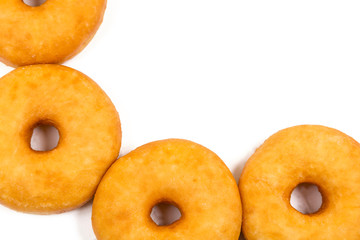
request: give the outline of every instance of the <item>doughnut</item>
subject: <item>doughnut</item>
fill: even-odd
[[[21,0],[2,0],[0,3],[0,60],[6,64],[12,66],[20,66],[45,63],[61,63],[71,58],[81,51],[90,41],[95,34],[102,21],[106,6],[106,0],[84,0],[80,1],[70,0],[48,0],[40,6],[34,7],[28,6]]]
[[[243,232],[246,240],[263,240],[268,239],[285,240],[302,240],[306,239],[319,240],[335,240],[339,239],[354,240],[360,239],[360,145],[354,139],[335,129],[316,125],[302,125],[285,129],[278,132],[265,141],[255,152],[246,163],[241,176],[239,185],[243,208]],[[310,214],[302,214],[290,205],[290,198],[292,191],[301,183],[309,183],[317,185],[322,196],[322,206],[317,212]]]
[[[241,202],[236,182],[227,167],[218,156],[206,148],[190,141],[178,139],[169,139],[149,143],[140,147],[117,160],[111,167],[105,175],[99,186],[94,199],[92,216],[93,228],[98,240],[122,239],[126,240],[151,239],[163,240],[168,239],[176,240],[193,239],[238,240],[241,228]],[[149,217],[152,207],[160,203],[171,203],[181,211],[181,218],[170,225],[164,226],[159,226]]]
[[[121,128],[118,113],[110,100],[97,84],[83,74],[70,68],[58,65],[34,65],[30,66],[17,68],[0,79],[0,199],[0,203],[12,209],[29,213],[44,214],[59,213],[79,207],[92,198],[102,177],[111,164],[117,159],[121,143]],[[49,151],[36,151],[31,148],[30,141],[33,129],[40,124],[50,124],[58,129],[60,137],[57,147]]]

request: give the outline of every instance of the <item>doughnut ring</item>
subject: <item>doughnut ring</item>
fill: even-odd
[[[95,34],[102,21],[106,6],[106,0],[84,0],[80,1],[68,0],[49,0],[37,7],[32,7],[27,5],[21,0],[0,0],[0,60],[6,64],[12,66],[20,66],[43,63],[61,63],[71,58],[81,51],[90,41]]]
[[[0,203],[15,210],[31,213],[43,214],[58,213],[70,210],[79,207],[91,199],[101,179],[105,172],[117,157],[121,143],[121,128],[118,113],[110,100],[97,84],[83,74],[70,68],[58,65],[34,65],[16,69],[0,79]],[[58,129],[60,137],[57,147],[49,151],[36,151],[31,148],[30,141],[33,129],[40,124],[50,124]]]
[[[92,219],[94,231],[98,240],[119,239],[133,240],[142,239],[173,240],[196,239],[229,240],[238,240],[241,226],[241,202],[236,183],[230,171],[218,156],[204,147],[190,141],[177,139],[169,139],[146,144],[129,153],[115,162],[105,175],[99,186],[94,198]],[[151,210],[157,203],[171,203],[179,208],[182,216],[178,221],[166,226],[157,226],[150,217]]]
[[[303,125],[289,128],[278,132],[265,141],[263,145],[259,147],[246,164],[241,176],[239,185],[243,207],[243,233],[247,240],[273,239],[282,240],[288,239],[297,240],[309,239],[316,240],[335,240],[339,239],[356,240],[360,239],[359,225],[360,221],[360,145],[352,138],[337,130],[318,125]],[[301,183],[311,183],[317,185],[323,200],[321,208],[315,213],[309,214],[303,214],[294,209],[290,204],[290,196],[294,188]]]

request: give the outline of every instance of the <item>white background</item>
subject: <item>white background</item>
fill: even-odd
[[[244,163],[259,145],[268,137],[280,129],[299,124],[320,124],[336,128],[360,141],[359,91],[358,84],[360,77],[360,2],[341,0],[332,1],[304,0],[300,1],[282,0],[180,0],[109,0],[103,23],[95,37],[84,51],[65,64],[86,74],[96,81],[112,99],[120,115],[123,133],[122,155],[141,145],[154,140],[169,138],[183,138],[195,141],[211,149],[222,158],[238,180]],[[18,213],[0,206],[1,239],[17,239],[58,240],[70,239],[95,240],[91,225],[91,203],[82,208],[61,215],[41,216]],[[9,72],[13,69],[0,64],[0,76]]]

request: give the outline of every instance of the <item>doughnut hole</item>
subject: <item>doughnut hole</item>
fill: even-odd
[[[25,4],[31,7],[36,7],[40,6],[46,2],[48,0],[23,0],[24,4]]]
[[[175,204],[167,202],[160,202],[153,207],[151,211],[150,216],[153,222],[158,226],[168,226],[172,224],[181,219],[182,214],[178,207]]]
[[[50,124],[44,123],[39,123],[34,127],[32,131],[32,135],[30,141],[30,147],[35,151],[43,152],[46,151],[50,151],[54,149],[58,146],[60,135],[58,129],[54,126]]]
[[[293,190],[290,197],[290,205],[300,213],[308,215],[317,213],[321,208],[323,205],[323,197],[317,185],[310,183],[299,183]]]

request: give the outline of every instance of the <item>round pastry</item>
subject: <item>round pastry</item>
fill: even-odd
[[[48,0],[40,6],[34,7],[28,6],[21,0],[0,0],[0,60],[6,64],[12,66],[19,66],[43,63],[60,63],[71,58],[82,50],[92,38],[101,24],[106,6],[106,0],[84,0],[80,1],[68,0]]]
[[[360,221],[360,145],[350,137],[337,130],[321,126],[304,125],[289,128],[281,131],[270,137],[253,155],[247,162],[240,178],[240,190],[243,206],[243,232],[247,240],[273,239],[280,240],[301,240],[305,239],[320,240],[335,240],[339,239],[356,240],[360,239],[359,225]],[[293,190],[299,183],[309,183],[317,185],[322,195],[322,206],[316,213],[308,214],[303,214],[294,209],[290,204],[290,196]]]
[[[218,156],[204,147],[186,140],[170,139],[150,143],[138,148],[115,162],[105,175],[99,186],[94,198],[92,219],[94,231],[99,240],[119,239],[129,240],[142,239],[173,240],[196,239],[229,240],[238,240],[241,226],[241,202],[236,183],[230,171]],[[151,219],[150,214],[153,207],[160,203],[170,203],[178,207],[182,216],[178,221],[166,226],[159,226]]]
[[[91,199],[104,173],[117,157],[121,143],[121,130],[119,118],[116,110],[111,101],[95,82],[83,74],[70,68],[58,65],[35,65],[16,69],[0,79],[0,199],[1,203],[15,210],[40,214],[59,213],[79,207]],[[57,147],[49,151],[39,152],[31,148],[30,141],[33,129],[40,124],[46,124],[54,126],[58,129],[60,137]]]

